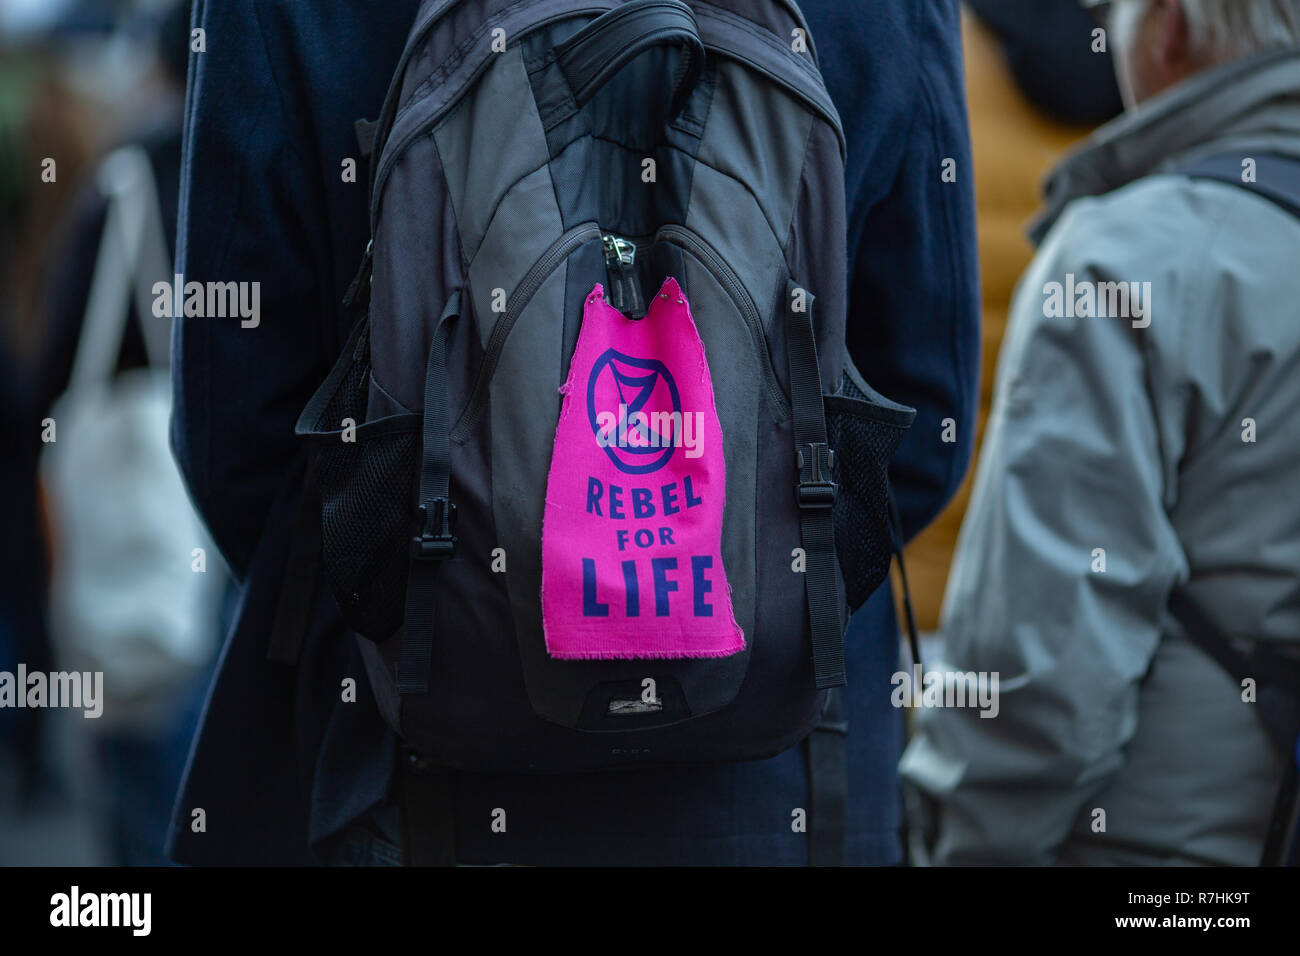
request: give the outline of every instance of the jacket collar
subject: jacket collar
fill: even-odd
[[[1061,161],[1044,182],[1045,207],[1028,229],[1031,240],[1040,242],[1070,202],[1078,198],[1111,192],[1145,176],[1178,167],[1203,157],[1239,151],[1271,152],[1300,157],[1300,49],[1288,47],[1269,51],[1205,70],[1103,126]]]

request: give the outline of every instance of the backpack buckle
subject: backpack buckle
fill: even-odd
[[[456,506],[448,498],[440,497],[419,506],[421,533],[413,538],[411,544],[411,558],[418,560],[439,560],[452,556],[457,540],[453,532],[456,520]]]
[[[835,452],[825,442],[803,443],[796,447],[799,481],[797,487],[797,498],[800,509],[823,509],[833,507],[836,498],[837,486],[830,476]]]

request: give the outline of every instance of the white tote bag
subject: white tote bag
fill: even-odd
[[[152,312],[153,285],[172,276],[151,165],[143,150],[129,146],[109,155],[100,168],[99,185],[107,200],[107,215],[70,385],[53,409],[55,439],[43,450],[42,471],[53,527],[54,568],[51,584],[51,630],[60,669],[103,673],[104,706],[97,730],[157,730],[177,698],[212,654],[216,638],[217,604],[225,573],[190,502],[169,445],[171,393],[167,363],[169,320],[156,318]],[[132,294],[144,328],[150,366],[114,376]]]

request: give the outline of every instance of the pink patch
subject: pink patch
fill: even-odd
[[[720,550],[725,484],[722,435],[703,346],[687,303],[675,279],[668,278],[643,319],[633,321],[605,302],[599,283],[586,299],[582,326],[566,383],[547,488],[542,548],[542,607],[547,651],[560,659],[708,658],[728,656],[744,649],[744,635],[734,616]]]

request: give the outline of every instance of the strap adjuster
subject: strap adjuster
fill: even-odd
[[[836,498],[837,486],[830,475],[835,458],[835,452],[824,442],[799,444],[796,449],[799,480],[797,487],[797,498],[800,509],[823,509],[833,507]]]
[[[829,733],[833,733],[844,736],[848,736],[848,724],[846,720],[832,721],[821,720],[814,726],[814,732]]]
[[[421,533],[411,539],[411,558],[417,560],[441,560],[453,555],[457,539],[453,533],[456,521],[456,506],[446,497],[433,498],[428,504],[422,504],[419,509]]]

